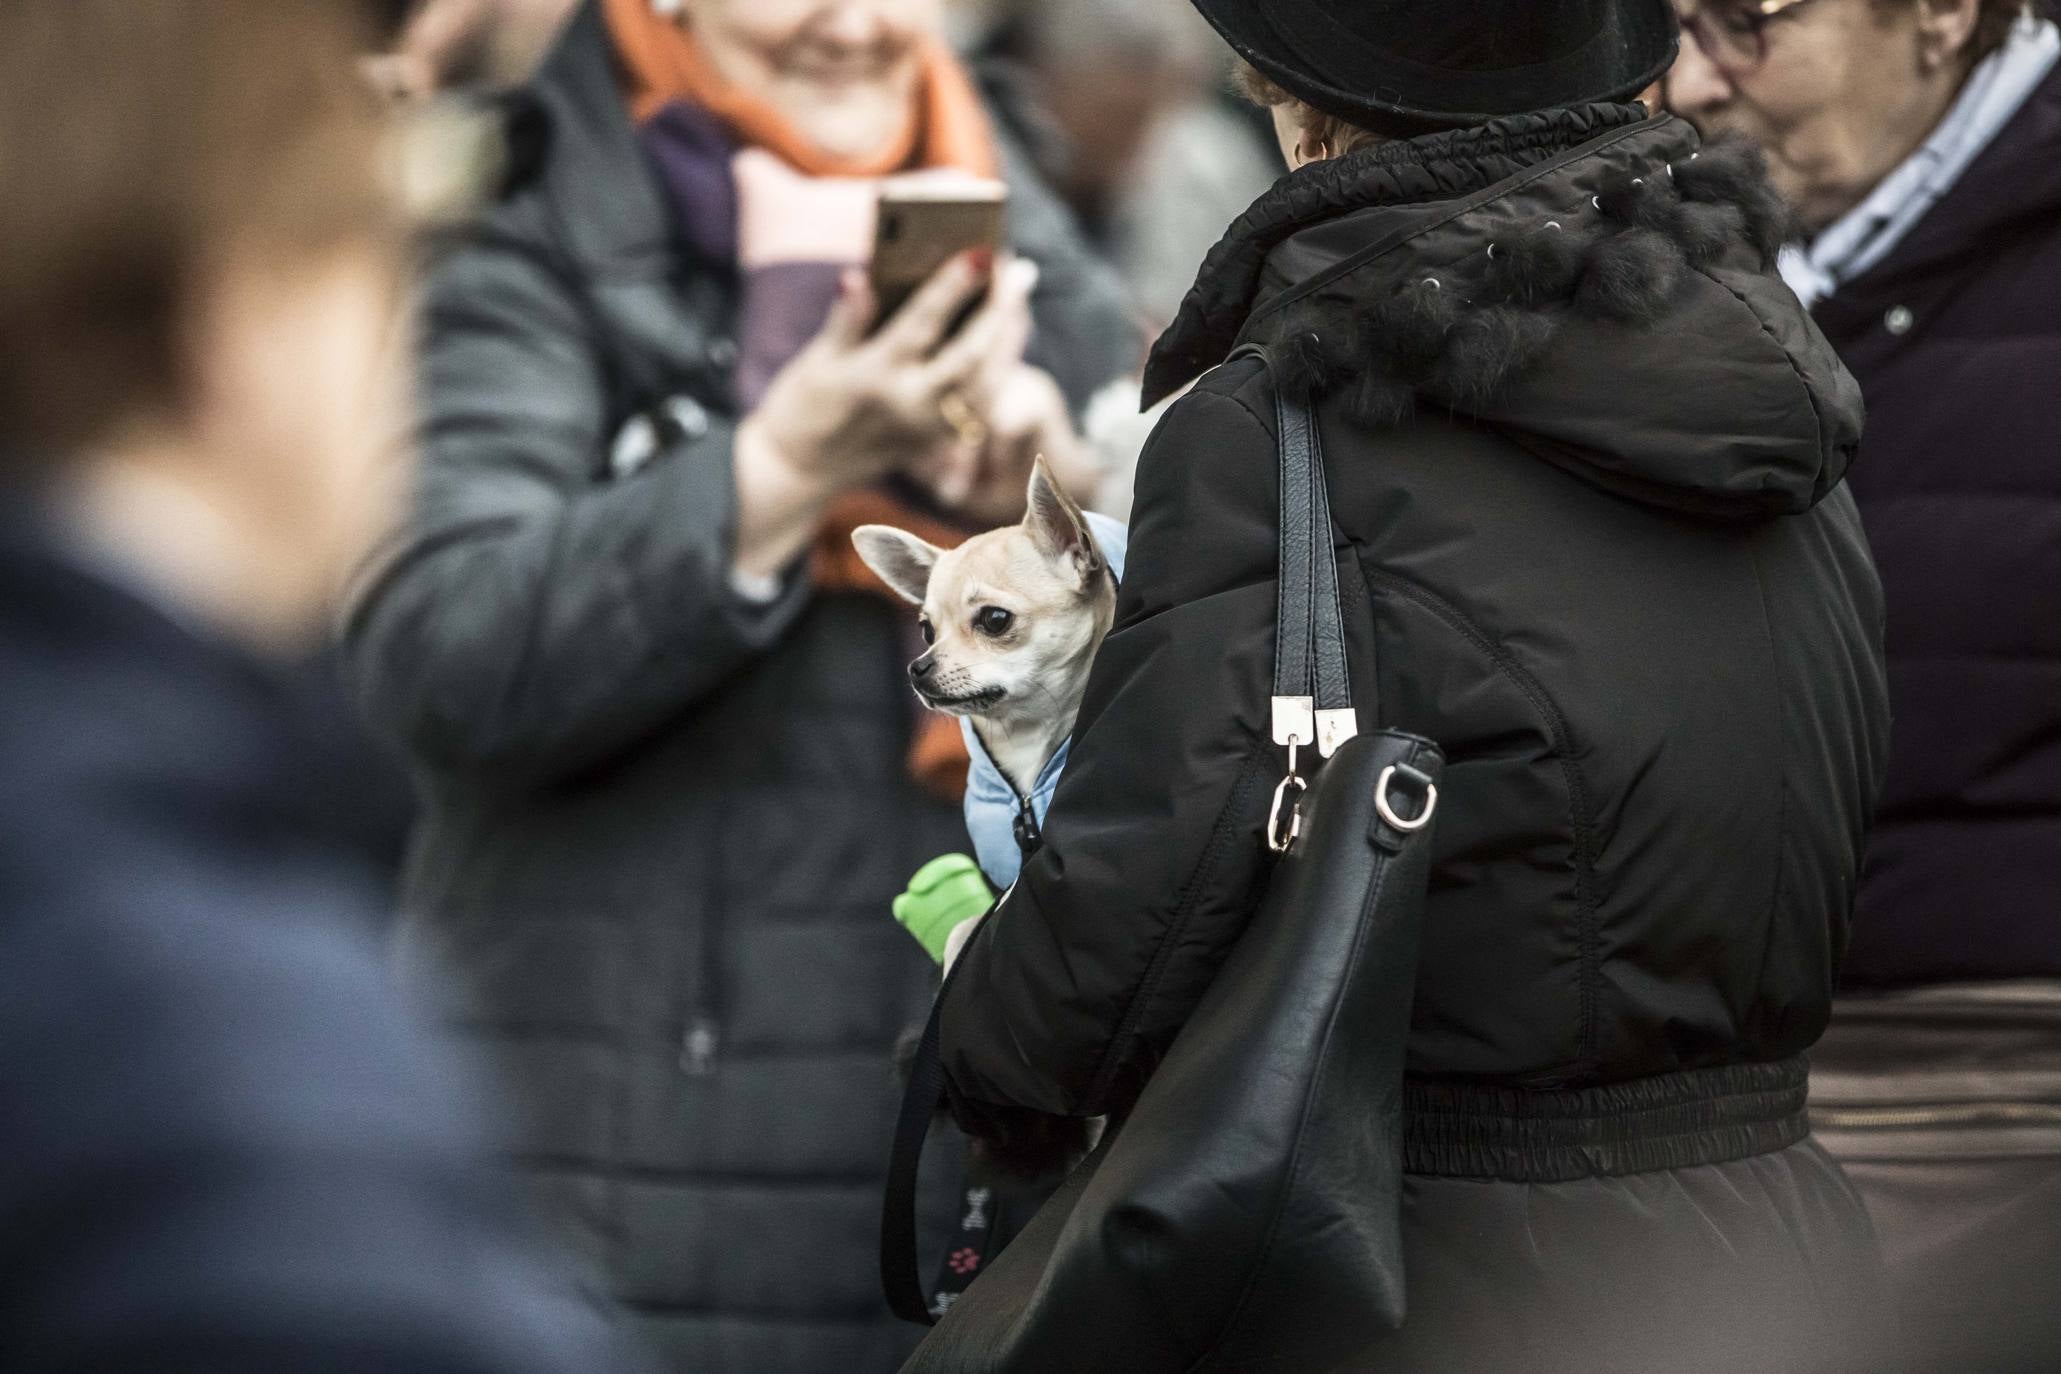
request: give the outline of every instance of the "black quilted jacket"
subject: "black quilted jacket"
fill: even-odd
[[[1276,345],[1295,384],[1317,389],[1356,678],[1378,679],[1382,723],[1440,740],[1450,760],[1417,1001],[1413,1065],[1424,1076],[1557,1088],[1798,1055],[1821,1031],[1841,953],[1887,740],[1879,590],[1844,477],[1860,431],[1858,389],[1784,285],[1764,270],[1747,205],[1688,201],[1662,184],[1720,195],[1733,149],[1699,158],[1689,126],[1598,108],[1366,152],[1290,176],[1232,231],[1156,354],[1153,381],[1167,386],[1224,356],[1235,339]],[[1172,1036],[1249,909],[1265,870],[1259,825],[1283,759],[1267,738],[1276,538],[1274,381],[1249,357],[1214,369],[1172,411],[1145,452],[1118,620],[1097,664],[1041,852],[958,980],[944,1027],[954,1080],[965,1098],[1075,1112],[1107,1109]]]
[[[1037,855],[966,952],[943,1009],[942,1052],[960,1119],[983,1135],[1009,1135],[1026,1114],[1121,1114],[1242,931],[1268,873],[1261,827],[1285,758],[1268,738],[1277,548],[1277,387],[1312,393],[1326,456],[1352,681],[1377,685],[1378,723],[1435,738],[1447,752],[1405,1084],[1403,1232],[1411,1318],[1358,1367],[1397,1371],[1863,1369],[1876,1266],[1862,1205],[1805,1132],[1803,1054],[1826,1025],[1888,741],[1880,592],[1845,476],[1861,430],[1858,389],[1769,263],[1784,219],[1745,149],[1702,149],[1687,124],[1608,105],[1538,114],[1358,152],[1290,175],[1230,230],[1155,356],[1147,396],[1204,374],[1159,426],[1141,461],[1127,572]]]

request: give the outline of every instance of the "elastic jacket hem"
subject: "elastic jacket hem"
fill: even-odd
[[[1548,1183],[1723,1163],[1784,1149],[1807,1137],[1807,1064],[1800,1056],[1777,1062],[1731,1065],[1574,1090],[1539,1091],[1411,1079],[1405,1082],[1404,1170],[1413,1174]]]

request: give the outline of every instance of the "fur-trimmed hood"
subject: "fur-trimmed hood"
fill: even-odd
[[[1267,349],[1280,386],[1320,397],[1338,396],[1364,421],[1394,425],[1422,407],[1492,425],[1540,457],[1622,496],[1688,513],[1736,520],[1807,510],[1842,481],[1859,439],[1863,407],[1854,381],[1771,266],[1789,222],[1749,145],[1701,146],[1686,122],[1610,105],[1517,116],[1471,129],[1376,146],[1292,172],[1252,207],[1210,255],[1178,318],[1155,348],[1145,383],[1150,404],[1249,344]]]

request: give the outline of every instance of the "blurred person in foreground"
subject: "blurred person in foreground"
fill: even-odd
[[[931,1003],[935,967],[886,913],[911,872],[967,841],[956,803],[967,765],[954,721],[917,715],[903,666],[922,650],[906,607],[857,563],[849,530],[887,520],[944,543],[1017,517],[1036,452],[1078,492],[1097,478],[1074,431],[1074,411],[1137,356],[1115,283],[1090,260],[1067,216],[996,131],[942,38],[939,0],[609,0],[579,9],[530,93],[546,155],[433,272],[422,357],[427,459],[407,532],[378,560],[349,631],[368,712],[411,749],[431,800],[404,897],[408,955],[449,972],[449,1017],[496,1067],[523,1109],[509,1148],[605,1289],[679,1371],[892,1370],[915,1341],[886,1311],[877,1280],[878,1199],[898,1093],[893,1053]],[[1006,177],[1014,264],[956,260],[884,323],[864,285],[879,177],[919,169]],[[955,1219],[944,1187],[932,1199],[941,1235]]]
[[[1868,1200],[1899,1292],[1911,1369],[1978,1373],[2061,1368],[2061,879],[2061,342],[2061,32],[2013,0],[1801,0],[1788,4],[1707,4],[1688,11],[1689,42],[1666,85],[1672,107],[1710,130],[1739,130],[1765,145],[1778,184],[1799,211],[1804,239],[1784,255],[1784,273],[1861,383],[1870,417],[1852,483],[1886,588],[1894,745],[1832,1028],[1813,1056],[1815,1124]]]
[[[366,64],[369,76],[384,93],[404,100],[416,100],[456,90],[492,90],[516,86],[531,76],[579,0],[369,0],[386,49]]]
[[[334,5],[308,0],[14,0],[0,9],[0,614],[0,1222],[0,1365],[10,1370],[578,1371],[624,1367],[597,1320],[522,1242],[467,1121],[469,1086],[399,1003],[372,937],[374,895],[319,822],[326,777],[308,758],[287,665],[320,638],[334,585],[389,514],[385,470],[403,395],[392,358],[405,333],[404,223],[380,172],[388,135],[353,71],[354,35]]]

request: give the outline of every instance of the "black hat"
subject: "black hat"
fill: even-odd
[[[1630,99],[1664,74],[1677,53],[1678,25],[1671,0],[1192,0],[1197,8],[1245,60],[1282,89],[1325,113],[1376,132],[1411,133],[1483,122],[1493,117],[1554,107]]]

